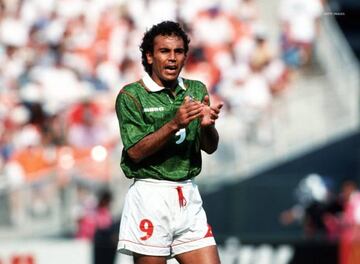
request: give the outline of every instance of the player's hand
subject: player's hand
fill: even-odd
[[[215,124],[216,119],[218,119],[220,111],[223,105],[223,102],[218,103],[212,106],[211,107],[209,101],[209,97],[210,96],[206,95],[202,103],[203,105],[202,115],[201,122],[201,126],[204,127],[210,126]]]
[[[187,127],[190,122],[197,118],[201,118],[203,115],[203,109],[204,107],[202,103],[198,101],[193,100],[188,96],[186,96],[182,104],[178,110],[174,119],[172,120],[175,122],[179,129]]]

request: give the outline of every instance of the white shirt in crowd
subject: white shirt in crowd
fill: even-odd
[[[312,43],[316,36],[316,21],[321,15],[323,11],[323,8],[320,0],[282,0],[280,7],[280,17],[283,22],[288,24],[289,28],[289,35],[292,40],[301,42],[306,43]]]

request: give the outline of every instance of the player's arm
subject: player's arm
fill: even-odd
[[[160,150],[166,143],[179,129],[187,127],[190,122],[197,118],[202,117],[202,112],[203,106],[200,102],[190,101],[188,97],[186,97],[183,103],[178,110],[174,118],[156,131],[144,137],[127,151],[128,156],[136,163],[137,163],[150,156]]]
[[[213,105],[215,106],[210,106],[209,101],[209,97],[210,96],[206,95],[203,102],[204,107],[203,110],[203,116],[201,122],[201,130],[200,143],[201,149],[205,151],[206,153],[210,154],[216,151],[218,144],[219,140],[219,136],[217,131],[215,127],[215,123],[216,119],[218,119],[220,111],[224,103],[220,103]]]

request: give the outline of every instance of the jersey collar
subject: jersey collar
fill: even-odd
[[[157,92],[162,90],[166,88],[161,86],[160,86],[146,73],[142,79],[143,82],[147,89],[151,92]],[[178,77],[178,84],[183,90],[187,90],[186,89],[183,79],[180,77]]]

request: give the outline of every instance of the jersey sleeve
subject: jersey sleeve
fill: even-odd
[[[118,95],[116,101],[116,113],[118,118],[120,130],[121,137],[124,147],[126,151],[146,136],[154,132],[154,126],[150,124],[146,124],[143,117],[142,107],[140,103],[136,97],[129,92],[122,90]]]

